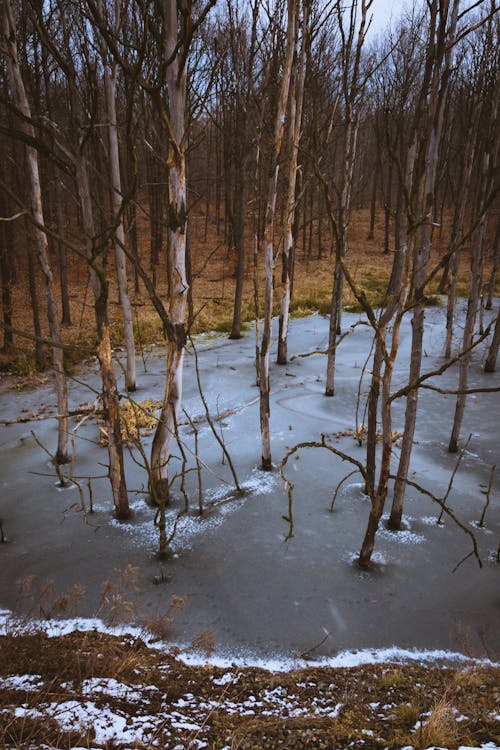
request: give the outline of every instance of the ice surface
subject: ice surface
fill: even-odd
[[[89,513],[87,491],[83,513],[78,491],[57,492],[45,457],[23,424],[0,429],[1,514],[9,544],[3,545],[0,603],[22,614],[51,613],[58,595],[81,583],[87,594],[67,604],[86,619],[57,627],[98,627],[103,604],[102,587],[107,580],[128,606],[113,620],[135,622],[139,634],[167,608],[172,595],[189,597],[185,607],[172,613],[171,639],[185,648],[201,630],[213,633],[218,658],[253,658],[270,667],[297,663],[305,652],[318,661],[360,659],[398,647],[401,653],[455,654],[470,648],[478,655],[500,653],[500,630],[498,626],[498,570],[495,541],[500,532],[499,471],[495,478],[484,530],[476,528],[485,501],[480,486],[487,484],[492,464],[500,465],[498,393],[481,394],[467,405],[462,436],[473,435],[455,480],[449,503],[464,526],[476,535],[483,568],[469,557],[454,574],[455,565],[471,551],[471,539],[447,517],[437,526],[438,506],[411,488],[404,508],[412,523],[400,533],[388,532],[383,525],[377,536],[372,570],[362,572],[355,563],[370,511],[360,475],[349,478],[339,491],[332,514],[329,510],[336,486],[354,468],[323,450],[300,449],[284,469],[295,485],[292,510],[294,537],[284,541],[290,529],[288,501],[284,487],[276,472],[260,472],[259,409],[253,360],[254,342],[251,334],[238,342],[205,336],[199,348],[201,377],[212,415],[225,414],[217,425],[231,454],[244,494],[234,493],[231,474],[207,425],[200,421],[200,457],[203,462],[204,515],[198,516],[198,485],[195,471],[185,477],[190,510],[179,518],[171,548],[175,556],[160,564],[155,558],[158,540],[144,471],[128,457],[127,474],[134,517],[127,523],[114,521],[106,467],[106,449],[95,446],[96,425],[89,420],[78,431],[76,469],[80,477],[91,476],[95,513]],[[285,367],[271,366],[271,439],[275,464],[296,442],[320,440],[323,432],[336,447],[363,462],[365,452],[352,437],[359,378],[372,339],[369,328],[361,325],[342,341],[338,351],[336,397],[323,397],[325,357],[296,358]],[[447,453],[455,397],[422,390],[410,478],[439,496],[444,494],[457,457]],[[291,321],[289,355],[323,349],[328,339],[328,320],[318,315]],[[424,371],[441,366],[445,309],[427,309]],[[147,372],[139,372],[138,398],[161,398],[164,379],[164,355],[158,346],[147,357]],[[6,418],[54,401],[50,389],[30,394],[1,393],[0,402]],[[405,317],[401,332],[401,349],[394,376],[394,390],[407,382],[412,323]],[[195,381],[192,358],[186,357],[184,405],[191,416],[204,416]],[[90,366],[70,388],[70,409],[95,397],[80,383],[98,386],[96,367]],[[500,385],[500,373],[485,375],[481,368],[482,349],[474,352],[470,375],[477,387]],[[166,519],[169,534],[185,502],[176,483]],[[48,421],[35,424],[38,437],[50,448],[55,444],[54,426]],[[190,463],[194,467],[194,438],[188,423],[179,426]],[[394,401],[393,428],[400,431],[404,421],[404,402]],[[137,582],[128,588],[120,573],[130,564],[138,567]],[[442,388],[455,389],[458,369],[454,366],[438,382]],[[352,326],[361,316],[345,313],[344,327]],[[363,404],[370,384],[367,375],[361,386]],[[177,450],[171,467],[181,467]],[[28,588],[24,582],[32,575],[36,577]]]

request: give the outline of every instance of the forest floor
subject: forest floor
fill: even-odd
[[[236,253],[224,243],[223,228],[218,231],[213,221],[206,223],[202,213],[190,217],[190,236],[193,271],[193,315],[191,333],[212,331],[227,332],[231,330],[236,271]],[[316,311],[326,315],[330,310],[334,260],[331,250],[331,244],[324,219],[322,233],[316,220],[311,237],[305,241],[301,231],[297,248],[293,297],[290,308],[292,316],[300,317]],[[354,211],[351,229],[350,249],[347,262],[354,280],[364,291],[369,301],[375,306],[381,303],[389,280],[393,255],[384,253],[384,230],[383,211],[379,212],[373,239],[368,239],[369,210]],[[65,361],[68,369],[92,354],[94,345],[94,313],[87,269],[80,258],[70,253],[68,257],[68,274],[72,323],[62,327],[61,334],[64,341],[85,348],[65,351]],[[138,355],[146,345],[164,343],[161,321],[141,281],[134,291],[133,272],[129,269],[129,282]],[[0,352],[0,371],[24,377],[25,381],[17,382],[19,387],[35,385],[45,380],[36,366],[31,339],[15,334],[13,350]],[[16,281],[13,288],[13,326],[19,331],[29,332],[33,330],[32,309],[22,251],[18,248]],[[110,289],[109,315],[113,346],[123,345],[123,326],[116,284],[112,253],[108,255]],[[247,236],[247,258],[241,320],[247,323],[255,318],[253,279],[253,236]],[[140,258],[144,268],[149,268],[149,229],[144,217],[139,215],[138,230]],[[466,248],[461,254],[458,294],[467,297],[469,254]],[[447,224],[442,235],[436,231],[431,266],[436,266],[446,249]],[[157,273],[157,293],[165,303],[167,297],[165,258],[161,258]],[[276,262],[275,314],[279,312],[281,267],[278,256]],[[344,302],[346,309],[357,310],[357,303],[350,289],[345,284]],[[437,292],[440,276],[439,272],[428,286],[428,293],[431,297]],[[43,336],[48,336],[46,314],[41,309],[40,322]],[[37,284],[39,299],[44,298],[43,281],[38,277]],[[260,270],[260,286],[261,298],[264,286],[263,269]],[[487,280],[491,260],[486,257],[485,278]],[[45,361],[48,368],[50,360],[50,351],[45,347]],[[54,269],[54,282],[58,290],[59,274]],[[279,235],[275,246],[280,247]]]
[[[500,744],[500,666],[473,661],[444,666],[401,663],[366,664],[348,668],[306,666],[282,672],[238,665],[218,667],[200,653],[196,664],[185,664],[174,650],[157,649],[147,644],[145,634],[113,635],[95,630],[49,637],[50,626],[23,627],[0,637],[0,740],[3,750],[71,748],[81,750],[140,748],[246,750],[273,748],[325,748],[339,750],[345,748],[419,750],[423,748],[497,748]]]

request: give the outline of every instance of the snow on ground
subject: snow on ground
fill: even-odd
[[[170,652],[174,649],[178,660],[189,666],[211,666],[223,669],[254,667],[271,672],[286,672],[304,667],[352,668],[361,666],[388,663],[435,665],[458,664],[500,667],[500,663],[487,658],[474,658],[459,652],[442,649],[406,649],[395,646],[390,648],[347,650],[332,656],[302,659],[279,654],[266,658],[254,653],[250,649],[227,652],[223,650],[217,650],[210,656],[178,643],[160,641],[143,629],[130,625],[108,626],[98,618],[75,618],[46,620],[20,619],[7,610],[0,610],[0,635],[11,633],[43,633],[50,637],[57,637],[77,631],[84,632],[94,631],[117,636],[129,635],[134,638],[139,638],[154,649]],[[105,681],[89,683],[88,693],[110,689],[110,685]],[[36,689],[37,675],[30,675],[24,689]]]

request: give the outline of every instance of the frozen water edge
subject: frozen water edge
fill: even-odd
[[[20,619],[7,610],[1,610],[0,615],[0,634],[40,632],[50,638],[63,636],[75,632],[90,632],[94,631],[114,636],[140,638],[145,644],[154,649],[169,652],[174,648],[176,659],[189,666],[210,666],[225,669],[252,667],[258,668],[271,672],[286,672],[304,667],[350,668],[368,665],[391,663],[444,666],[458,664],[500,667],[500,663],[490,659],[470,657],[462,653],[441,649],[430,650],[401,648],[394,646],[390,648],[349,650],[343,651],[333,656],[327,656],[316,659],[275,655],[271,658],[264,658],[247,650],[240,649],[234,652],[223,651],[207,656],[191,649],[187,649],[180,643],[172,643],[158,640],[150,635],[143,629],[131,625],[107,626],[100,618],[73,618],[57,620],[49,620]],[[21,683],[24,690],[36,689],[38,676],[33,675]]]

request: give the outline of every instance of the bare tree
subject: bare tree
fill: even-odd
[[[109,56],[105,40],[101,35],[101,54],[104,71],[104,79],[105,97],[108,121],[109,158],[111,177],[111,188],[114,234],[114,248],[119,295],[123,316],[126,357],[125,383],[127,391],[134,391],[136,387],[136,359],[132,313],[128,289],[126,262],[126,258],[124,250],[125,242],[125,232],[124,228],[122,184],[120,170],[120,164],[117,117],[116,110],[117,62]],[[114,7],[114,29],[117,34],[120,24],[120,10],[119,3],[115,0]]]
[[[418,381],[421,369],[425,306],[425,287],[430,253],[439,149],[452,65],[452,57],[456,36],[459,5],[458,0],[440,2],[432,0],[429,4],[429,18],[424,73],[415,116],[414,141],[411,148],[415,149],[415,165],[412,183],[412,188],[406,208],[413,229],[416,233],[413,256],[412,291],[413,295],[412,345],[409,380],[410,384]],[[390,517],[391,528],[400,528],[407,478],[416,422],[418,395],[418,388],[412,388],[407,398],[403,439]]]
[[[167,374],[162,410],[153,441],[151,456],[153,496],[165,501],[169,498],[168,464],[172,442],[175,436],[177,416],[181,400],[184,349],[187,341],[185,326],[188,284],[186,278],[186,160],[185,156],[186,144],[185,122],[186,92],[186,63],[189,41],[189,26],[191,22],[192,2],[186,2],[178,10],[176,0],[164,0],[164,62],[167,66],[166,77],[169,100],[169,121],[167,125],[169,138],[169,185],[168,208],[169,250],[171,256],[172,272],[169,303],[170,323],[168,331]]]
[[[348,249],[348,233],[350,221],[351,200],[357,144],[360,113],[368,77],[362,70],[362,54],[369,23],[368,13],[374,0],[356,0],[352,4],[348,13],[348,26],[345,19],[343,7],[339,2],[336,6],[336,11],[341,40],[341,93],[343,104],[345,124],[345,131],[339,191],[337,229],[335,240],[336,248],[336,255],[330,317],[329,338],[325,391],[325,396],[334,396],[334,384],[336,347],[336,337],[340,331],[344,276],[341,262],[346,256]]]
[[[297,176],[299,150],[302,126],[302,115],[306,69],[307,54],[310,41],[309,17],[311,8],[311,0],[302,0],[302,17],[301,21],[302,29],[300,54],[295,69],[295,80],[290,92],[290,100],[288,142],[290,150],[288,168],[288,191],[286,205],[286,217],[283,241],[282,262],[282,277],[281,300],[279,322],[277,364],[287,364],[287,346],[292,273],[294,252],[294,242],[293,229],[295,221]]]
[[[274,275],[274,245],[273,238],[280,152],[283,138],[296,35],[297,0],[287,0],[287,41],[274,127],[273,148],[269,163],[267,204],[265,217],[263,247],[265,262],[265,272],[264,319],[259,354],[260,421],[262,444],[262,468],[269,471],[272,467],[269,424],[270,414],[270,394],[269,369],[273,305]]]
[[[60,345],[59,314],[54,292],[53,275],[49,257],[44,215],[38,156],[36,149],[29,142],[34,140],[35,134],[31,116],[31,111],[19,63],[16,39],[16,27],[11,0],[4,0],[2,16],[3,44],[7,58],[7,67],[11,93],[21,118],[20,126],[27,138],[25,147],[31,203],[31,209],[38,257],[45,281],[45,290],[50,337],[54,343],[52,350],[52,360],[55,378],[59,417],[58,440],[56,459],[59,463],[68,461],[68,421],[66,415],[68,408],[67,388],[63,362],[63,351]]]

